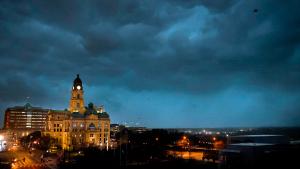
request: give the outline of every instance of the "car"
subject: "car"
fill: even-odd
[[[13,163],[17,162],[17,158],[13,157],[11,161]]]

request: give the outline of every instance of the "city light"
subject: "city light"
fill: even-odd
[[[0,169],[82,169],[111,168],[127,169],[146,168],[238,169],[251,168],[294,168],[299,165],[300,139],[300,107],[297,103],[300,97],[300,9],[300,0],[267,2],[261,1],[232,1],[228,2],[201,0],[192,3],[188,1],[150,1],[144,2],[116,1],[79,1],[75,3],[49,0],[41,3],[0,0],[0,44],[1,64],[0,93],[1,116],[0,141]]]

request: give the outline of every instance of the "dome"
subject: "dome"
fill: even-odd
[[[79,76],[79,74],[76,75],[78,76],[74,79],[73,84],[73,89],[82,89],[82,82]],[[78,87],[79,86],[81,87]]]
[[[95,108],[93,103],[89,103],[85,110],[86,110],[85,113],[85,115],[96,114],[97,114],[97,112]]]
[[[77,77],[75,79],[73,83],[75,84],[79,84],[82,85],[82,82],[79,76],[79,74],[77,74]]]
[[[98,117],[101,118],[109,118],[109,114],[106,112],[101,112],[103,113],[98,113]]]

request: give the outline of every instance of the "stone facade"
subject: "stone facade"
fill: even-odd
[[[91,103],[86,107],[83,106],[84,102],[83,95],[83,88],[81,80],[77,74],[77,78],[74,80],[72,88],[69,110],[50,110],[47,117],[44,134],[52,137],[58,145],[65,149],[71,148],[75,148],[92,146],[96,146],[100,148],[106,148],[110,147],[110,119],[108,113],[105,112],[103,106],[96,107]]]

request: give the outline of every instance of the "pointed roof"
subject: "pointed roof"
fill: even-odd
[[[79,76],[79,74],[77,74],[77,76],[74,80],[73,82],[74,86],[80,85],[81,86],[82,86],[82,82]]]

